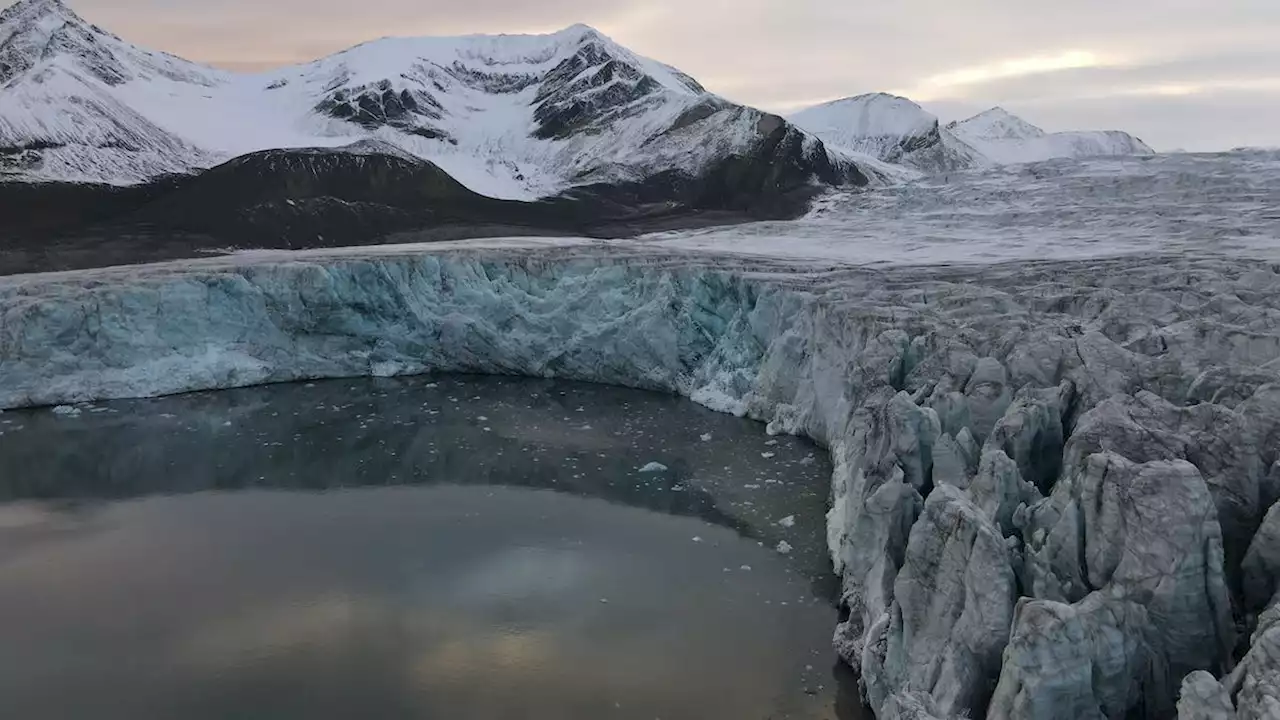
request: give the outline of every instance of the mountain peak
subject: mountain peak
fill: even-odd
[[[62,54],[71,54],[83,57],[100,56],[105,50],[101,47],[104,39],[113,37],[86,22],[60,0],[22,0],[0,12],[0,84],[4,84],[34,67],[43,60]]]
[[[52,12],[69,13],[73,12],[60,0],[20,0],[0,12],[0,17],[8,19],[10,16],[37,14]]]
[[[859,109],[871,107],[891,107],[906,111],[913,109],[920,112],[925,112],[918,104],[908,98],[884,92],[873,92],[858,95],[840,98],[804,108],[794,113],[797,115],[814,112],[820,109]]]
[[[561,36],[578,37],[583,40],[594,39],[609,39],[602,32],[591,26],[581,23],[576,23],[552,34]]]
[[[0,45],[7,45],[16,35],[43,29],[47,31],[68,23],[84,24],[83,20],[60,0],[22,0],[0,11]]]
[[[218,72],[169,55],[143,50],[84,20],[60,0],[22,0],[0,12],[0,88],[24,78],[37,83],[45,82],[50,75],[43,70],[53,69],[82,77],[88,75],[109,86],[117,86],[135,79],[158,76],[207,86],[217,82]]]
[[[884,92],[871,92],[837,100],[832,103],[892,103],[896,104],[900,103],[919,107],[918,104],[908,98],[890,93]]]
[[[835,100],[797,112],[792,117],[800,126],[822,135],[824,131],[841,130],[852,137],[879,137],[883,136],[908,137],[929,133],[937,128],[937,118],[909,99],[888,93],[876,92]]]
[[[1008,111],[999,105],[958,123],[953,123],[951,127],[962,131],[968,136],[986,139],[1026,139],[1045,136],[1045,131]]]

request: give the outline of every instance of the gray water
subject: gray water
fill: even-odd
[[[675,397],[584,384],[507,378],[445,377],[296,384],[81,407],[69,415],[40,409],[0,415],[0,716],[30,718],[562,718],[567,719],[861,718],[854,687],[836,665],[829,643],[836,616],[823,527],[830,468],[823,451],[795,438],[769,438],[759,424],[711,412]],[[667,470],[639,472],[651,462]]]

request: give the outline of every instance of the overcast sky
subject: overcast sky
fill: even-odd
[[[197,60],[241,69],[306,61],[362,41],[388,35],[543,32],[580,22],[592,25],[633,50],[681,68],[719,95],[781,113],[818,102],[881,89],[909,96],[951,121],[998,103],[1047,129],[1123,129],[1137,134],[1158,149],[1221,149],[1242,145],[1280,145],[1280,0],[613,0],[111,0],[66,0],[79,14],[129,40]]]

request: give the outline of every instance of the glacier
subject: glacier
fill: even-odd
[[[1250,602],[1276,593],[1276,575],[1249,570],[1275,561],[1267,532],[1257,532],[1280,484],[1280,265],[1233,259],[1136,257],[955,267],[827,268],[781,260],[552,240],[504,243],[253,254],[188,262],[0,279],[0,408],[17,408],[331,377],[466,372],[552,376],[678,393],[705,405],[767,422],[769,432],[807,435],[829,449],[835,465],[827,535],[847,617],[836,632],[836,649],[860,674],[879,717],[978,715],[990,705],[992,717],[1168,717],[1185,674],[1222,677],[1230,668],[1247,575]],[[1275,669],[1274,656],[1258,651],[1253,675]]]
[[[1280,154],[1256,152],[1063,162],[920,181],[857,195],[828,197],[803,221],[649,236],[636,241],[534,238],[302,251],[254,251],[190,261],[0,278],[0,408],[80,405],[90,401],[333,377],[468,372],[562,377],[680,394],[714,409],[763,421],[770,433],[806,435],[828,449],[834,464],[826,540],[842,587],[834,649],[859,674],[865,699],[879,718],[1265,718],[1280,703],[1280,276]]]

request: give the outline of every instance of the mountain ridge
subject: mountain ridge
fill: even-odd
[[[801,127],[813,133],[834,149],[866,154],[878,160],[928,173],[962,170],[982,165],[975,150],[945,131],[936,117],[908,98],[886,93],[877,92],[844,98],[817,105],[792,114],[790,118]]]
[[[998,105],[966,119],[942,125],[937,117],[910,99],[886,93],[869,93],[827,102],[794,112],[790,117],[798,125],[816,135],[833,148],[864,152],[879,160],[899,164],[930,174],[1009,164],[1020,164],[1060,158],[1080,158],[1110,155],[1153,154],[1152,149],[1136,137],[1120,131],[1077,131],[1049,133]]]
[[[234,73],[139,48],[87,22],[57,0],[23,0],[5,11],[0,28],[0,52],[9,52],[0,100],[0,171],[12,179],[134,184],[168,173],[202,170],[239,155],[273,148],[342,146],[366,139],[378,139],[434,163],[474,191],[496,198],[526,200],[553,196],[578,187],[636,183],[671,170],[695,179],[732,156],[812,166],[806,182],[834,182],[866,183],[854,160],[829,153],[820,140],[783,121],[789,142],[778,144],[769,139],[776,116],[719,98],[680,70],[633,52],[585,24],[544,35],[482,35],[371,40],[311,62],[257,73]],[[788,159],[760,154],[770,147],[787,147]]]

